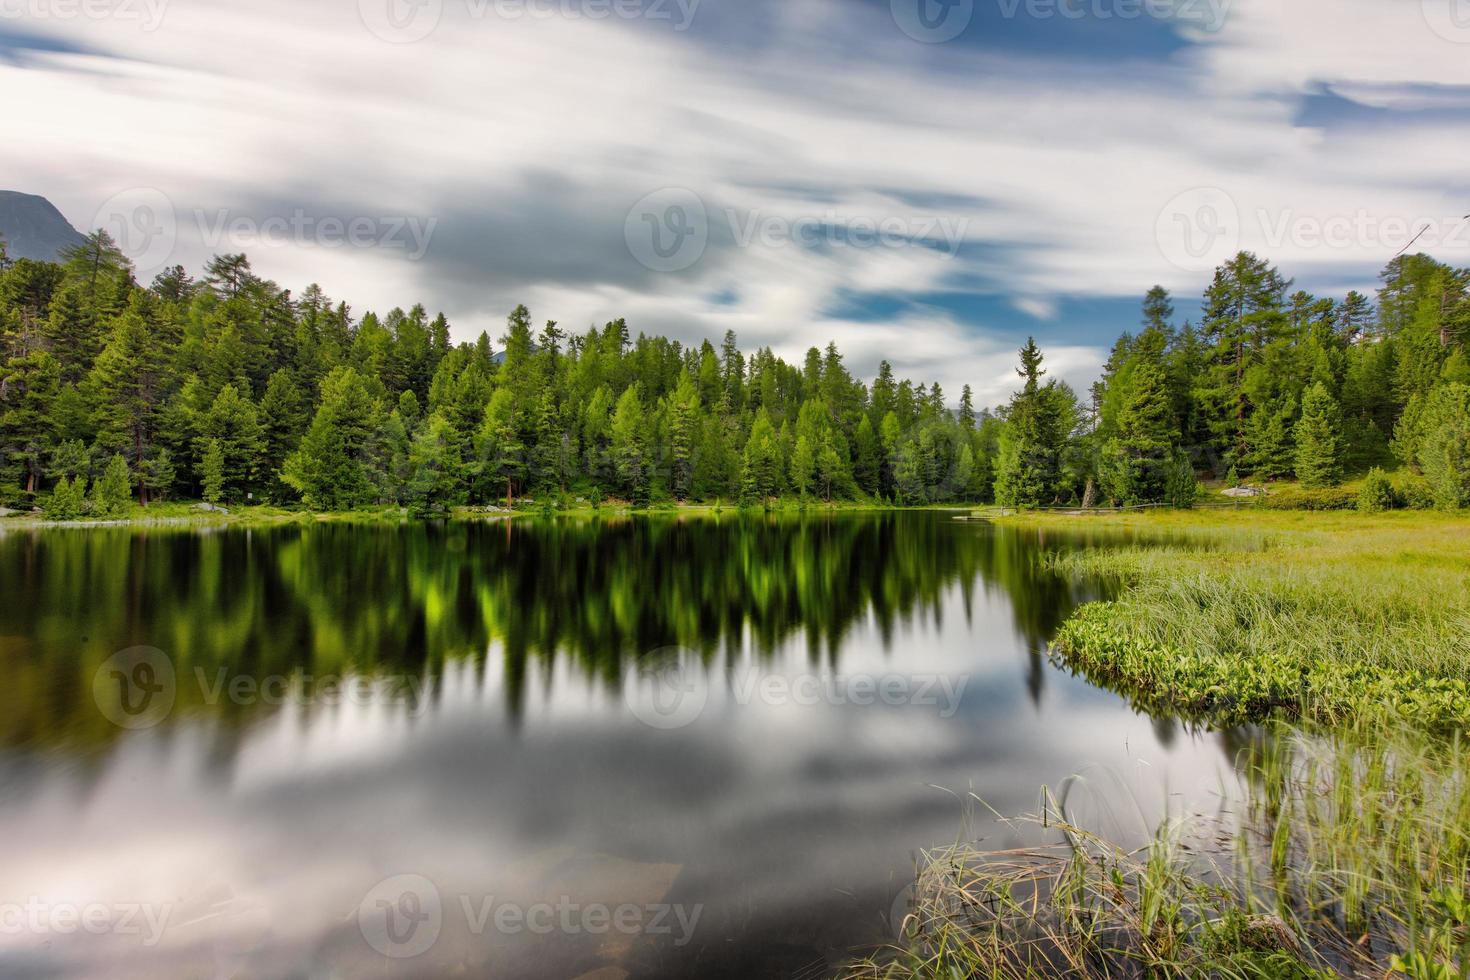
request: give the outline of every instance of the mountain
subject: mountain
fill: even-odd
[[[0,190],[0,236],[4,237],[9,259],[28,258],[38,260],[56,260],[61,250],[82,241],[84,236],[70,225],[58,209],[43,197],[12,191]]]

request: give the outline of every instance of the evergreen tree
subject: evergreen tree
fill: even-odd
[[[1171,475],[1175,467],[1175,449],[1172,441],[1177,431],[1167,379],[1157,360],[1147,360],[1135,367],[1129,374],[1130,388],[1117,423],[1117,434],[1105,445],[1100,466],[1103,490],[1114,499],[1126,504],[1152,503],[1164,500]]]
[[[213,504],[218,504],[223,500],[226,487],[226,461],[222,445],[218,439],[207,439],[203,446],[201,479],[204,501]]]
[[[43,510],[46,519],[54,521],[67,521],[79,519],[83,513],[83,503],[86,492],[86,478],[79,476],[73,479],[63,476],[56,484]]]
[[[611,445],[621,492],[635,503],[647,502],[649,492],[645,413],[637,386],[629,386],[618,400],[612,421]]]
[[[526,458],[526,447],[520,436],[521,424],[514,394],[509,388],[498,388],[491,398],[476,438],[476,455],[480,471],[486,479],[482,499],[488,498],[496,487],[502,488],[505,506],[512,508],[517,488],[524,481],[527,469]]]
[[[1308,388],[1303,398],[1301,417],[1295,427],[1296,450],[1295,459],[1296,475],[1304,487],[1315,488],[1335,486],[1342,481],[1342,468],[1340,446],[1341,418],[1338,406],[1323,383],[1317,382]]]
[[[124,516],[128,511],[132,502],[132,479],[126,459],[119,453],[113,455],[101,478],[97,480],[93,488],[93,513],[103,518],[116,518]]]
[[[461,436],[444,413],[434,413],[426,419],[413,439],[408,458],[409,476],[406,495],[411,508],[416,514],[425,515],[440,512],[463,502]]]
[[[1418,460],[1438,507],[1448,510],[1470,506],[1470,384],[1447,384],[1436,389],[1428,399],[1425,411],[1425,434],[1418,451]]]
[[[365,464],[370,439],[376,428],[378,408],[361,376],[351,367],[343,366],[335,369],[323,379],[320,405],[296,452],[289,457],[282,471],[282,479],[300,493],[308,506],[323,509],[351,509],[371,502],[375,494]]]
[[[1027,507],[1047,503],[1056,497],[1060,484],[1062,450],[1068,436],[1059,407],[1055,383],[1041,384],[1043,356],[1032,338],[1020,352],[1021,367],[1017,370],[1024,382],[1022,389],[1013,396],[1007,414],[996,471],[995,498],[1003,506]]]

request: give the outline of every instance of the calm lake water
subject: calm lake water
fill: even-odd
[[[64,977],[823,977],[862,948],[891,941],[918,850],[966,838],[1001,848],[1019,841],[966,794],[1009,816],[1036,810],[1041,786],[1084,775],[1072,799],[1081,816],[1132,834],[1164,811],[1218,809],[1236,745],[1146,717],[1048,662],[1047,642],[1064,616],[1101,590],[1041,571],[1038,556],[1087,542],[956,521],[942,513],[881,513],[812,518],[603,519],[422,526],[328,525],[221,531],[62,530],[0,533],[0,837],[0,977]]]

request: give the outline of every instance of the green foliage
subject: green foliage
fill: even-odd
[[[1435,498],[1428,482],[1422,476],[1400,474],[1394,480],[1394,490],[1397,498],[1402,501],[1405,508],[1420,511],[1433,509],[1435,505]]]
[[[1030,507],[1050,503],[1059,497],[1062,486],[1062,456],[1072,429],[1076,401],[1070,390],[1054,381],[1041,385],[1043,355],[1032,338],[1020,352],[1021,366],[1017,372],[1024,380],[1023,388],[1014,395],[1007,412],[996,469],[995,500],[1003,506]]]
[[[130,509],[132,502],[131,475],[125,458],[120,453],[113,455],[102,476],[95,483],[93,489],[93,513],[100,518],[116,518],[124,516]]]
[[[18,261],[0,270],[0,488],[25,503],[60,476],[96,478],[95,466],[121,452],[135,468],[139,502],[200,494],[207,481],[220,500],[263,499],[331,510],[415,502],[416,510],[583,493],[593,484],[634,503],[730,498],[768,503],[786,492],[832,500],[879,499],[915,503],[992,501],[1021,508],[1075,502],[1093,487],[1119,503],[1184,502],[1189,488],[1175,461],[1181,450],[1214,476],[1227,464],[1265,480],[1297,477],[1309,488],[1336,485],[1345,475],[1401,460],[1427,477],[1442,507],[1464,502],[1460,415],[1447,392],[1470,383],[1470,275],[1423,256],[1400,256],[1385,271],[1377,309],[1358,293],[1338,303],[1297,291],[1269,262],[1245,252],[1220,266],[1205,291],[1200,324],[1176,325],[1171,295],[1155,286],[1143,300],[1140,332],[1119,337],[1085,412],[1067,385],[1045,379],[1043,351],[1031,340],[1020,353],[1019,388],[995,413],[977,407],[969,384],[951,409],[939,384],[899,380],[885,361],[867,387],[849,372],[835,343],[788,364],[767,348],[742,354],[733,334],[693,346],[637,333],[620,319],[572,336],[550,322],[537,333],[524,306],[510,313],[503,335],[452,345],[448,321],[417,306],[360,316],[313,285],[296,294],[257,276],[244,255],[217,255],[198,281],[176,267],[142,288],[117,245],[99,231],[56,263]],[[415,446],[425,458],[460,462],[446,469],[435,462],[413,488]]]
[[[1430,728],[1449,729],[1470,726],[1470,685],[1465,680],[1332,660],[1306,665],[1290,651],[1242,656],[1200,656],[1196,653],[1140,640],[1129,630],[1127,616],[1115,607],[1104,604],[1084,608],[1064,625],[1054,644],[1068,663],[1096,681],[1123,686],[1140,705],[1224,724],[1249,723],[1279,713],[1337,724],[1363,711],[1381,711]]]
[[[87,480],[80,475],[74,479],[63,476],[56,484],[43,509],[44,515],[48,520],[61,521],[76,520],[83,515],[86,496]]]
[[[214,504],[219,504],[224,498],[226,483],[226,462],[222,444],[216,439],[206,440],[202,456],[201,472],[202,496],[205,501]]]
[[[1358,495],[1347,488],[1332,487],[1315,489],[1292,489],[1273,492],[1260,500],[1259,505],[1268,509],[1322,511],[1351,510],[1357,507]]]
[[[1337,403],[1323,383],[1317,381],[1307,389],[1302,402],[1302,413],[1294,432],[1296,443],[1295,471],[1303,486],[1309,489],[1332,487],[1341,482],[1342,474],[1340,443],[1342,420]]]
[[[1200,497],[1202,490],[1191,462],[1185,454],[1178,453],[1169,468],[1164,494],[1164,501],[1176,509],[1192,509]]]
[[[1437,506],[1442,509],[1451,510],[1470,506],[1470,384],[1451,383],[1440,386],[1433,390],[1426,403],[1423,420],[1424,434],[1418,448],[1417,458]]]
[[[1400,503],[1388,476],[1379,468],[1375,467],[1369,471],[1360,487],[1357,500],[1357,509],[1364,513],[1377,513],[1393,509]]]

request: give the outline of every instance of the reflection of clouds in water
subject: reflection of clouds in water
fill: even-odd
[[[7,880],[23,891],[96,894],[119,901],[143,883],[160,894],[195,897],[222,888],[249,898],[249,914],[195,915],[156,950],[106,949],[126,962],[181,964],[221,948],[252,965],[362,954],[338,933],[341,919],[376,881],[406,869],[429,878],[447,894],[503,894],[517,885],[508,870],[550,847],[681,867],[674,890],[680,900],[712,908],[695,943],[719,943],[796,915],[855,916],[834,897],[878,911],[919,847],[955,840],[962,830],[967,791],[1007,815],[1036,809],[1039,787],[1090,766],[1085,791],[1070,799],[1078,815],[1117,812],[1126,830],[1141,829],[1145,815],[1161,812],[1161,786],[1207,804],[1222,757],[1212,739],[1182,739],[1171,752],[1159,748],[1151,724],[1107,697],[1071,697],[1079,682],[1058,675],[1039,715],[1020,692],[1012,647],[1010,669],[986,674],[967,694],[965,710],[948,722],[921,708],[825,706],[777,711],[793,724],[770,725],[770,707],[726,706],[679,733],[650,730],[583,685],[551,677],[545,716],[509,726],[495,673],[464,663],[445,673],[430,714],[412,719],[369,705],[308,714],[282,712],[240,736],[229,779],[215,779],[210,740],[230,735],[207,723],[131,739],[118,746],[80,809],[54,779],[46,798],[0,811],[7,830],[34,842],[27,858],[9,863]],[[446,931],[445,948],[428,954],[474,958],[487,940]],[[850,640],[854,667],[892,664],[868,635]],[[797,670],[806,664],[797,642],[772,665]],[[1003,827],[974,825],[972,831],[1003,847]],[[937,648],[961,641],[947,631]]]
[[[1072,797],[1078,813],[1116,813],[1127,831],[1162,809],[1165,786],[1191,805],[1210,806],[1224,756],[1213,739],[1176,735],[1169,745],[1117,698],[1047,666],[1038,645],[1083,590],[1036,575],[1032,545],[1017,536],[952,526],[941,517],[923,523],[858,518],[833,530],[807,560],[792,552],[818,543],[774,528],[719,525],[705,539],[717,588],[607,569],[630,546],[686,548],[688,528],[640,539],[627,524],[600,538],[574,530],[519,530],[506,550],[504,529],[453,553],[439,549],[429,532],[287,533],[279,558],[309,615],[261,596],[278,620],[333,636],[338,651],[365,644],[429,686],[422,703],[288,704],[251,720],[185,714],[178,724],[120,737],[86,763],[0,756],[0,832],[30,845],[6,861],[6,890],[127,902],[161,895],[183,915],[155,949],[128,948],[119,937],[68,937],[39,954],[31,938],[0,937],[0,974],[17,972],[21,953],[84,976],[210,974],[219,959],[264,976],[326,968],[418,977],[495,968],[503,975],[567,977],[611,961],[641,976],[681,975],[716,958],[731,976],[764,975],[809,963],[819,952],[887,940],[883,917],[918,848],[955,841],[965,830],[967,792],[1006,815],[1035,811],[1040,788],[1086,768],[1090,793]],[[624,943],[612,961],[575,943],[533,948],[473,934],[447,914],[442,937],[404,972],[370,948],[357,924],[357,909],[375,884],[408,873],[432,880],[452,913],[458,896],[506,895],[599,880],[609,899],[645,895],[656,880],[670,901],[708,907],[693,942],[683,949]],[[699,651],[709,703],[687,727],[658,731],[633,716],[620,688],[618,650],[646,632],[659,638],[627,655],[666,645],[686,609],[669,597],[700,594],[710,643]],[[751,679],[862,676],[925,680],[964,697],[950,718],[934,703],[862,704],[819,698],[816,704],[748,696]],[[326,581],[356,547],[367,549],[379,619],[348,615],[363,604],[361,586],[338,593]],[[758,555],[771,587],[762,593],[727,576],[732,551]],[[192,623],[204,613],[184,601],[147,607],[163,623]],[[567,569],[550,594],[525,590],[550,567]],[[972,806],[987,846],[1014,843]],[[232,557],[229,535],[214,538],[212,562]],[[480,605],[462,603],[461,582],[473,583]],[[200,545],[188,537],[174,542],[174,557]]]

